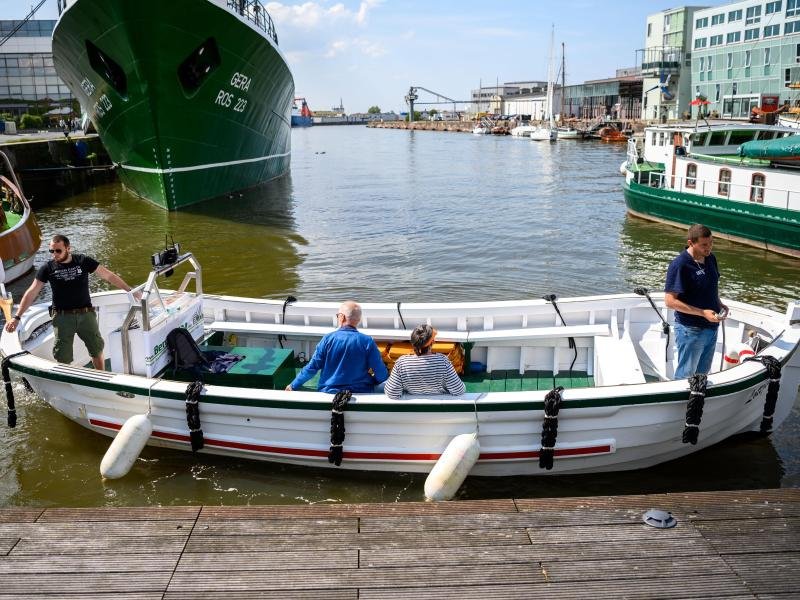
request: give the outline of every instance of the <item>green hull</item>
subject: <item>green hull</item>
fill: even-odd
[[[624,184],[624,195],[628,210],[638,216],[679,226],[701,223],[709,227],[716,235],[777,252],[800,257],[800,213],[758,204],[715,198],[651,187],[631,181]]]
[[[208,0],[157,2],[153,0],[78,0],[63,13],[52,36],[55,68],[89,114],[112,160],[119,165],[119,177],[133,192],[162,207],[172,210],[253,186],[287,172],[290,161],[290,120],[294,86],[292,75],[276,44],[253,24]]]

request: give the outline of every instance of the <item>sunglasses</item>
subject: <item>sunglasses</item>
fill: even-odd
[[[52,254],[57,254],[59,255],[63,253],[65,251],[62,249],[49,249],[49,253]]]

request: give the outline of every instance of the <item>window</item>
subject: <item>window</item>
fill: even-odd
[[[701,95],[700,90],[700,85],[696,86],[696,91],[695,96],[698,97]],[[788,70],[787,68],[787,72],[788,74]]]
[[[652,30],[652,23],[648,23],[647,28],[647,37],[650,37]]]
[[[733,63],[733,54],[731,53],[727,53],[726,58],[726,68],[728,69],[732,69]]]
[[[758,173],[754,173],[751,180],[750,201],[763,204],[764,198],[765,175]]]
[[[779,35],[780,31],[780,27],[777,24],[775,25],[764,26],[763,38],[771,37]]]
[[[717,15],[713,15],[711,19],[711,24],[712,26],[720,24],[723,24],[725,21],[725,15],[726,14],[722,13]]]
[[[765,14],[768,15],[774,13],[780,12],[782,7],[781,8],[782,3],[781,0],[776,1],[767,2],[765,8]]]
[[[730,22],[740,20],[742,19],[742,10],[740,9],[738,10],[730,11],[728,14],[728,21]],[[794,0],[787,0],[790,2],[796,1]]]
[[[728,197],[730,193],[731,170],[727,169],[721,169],[719,173],[718,195]]]
[[[705,57],[700,57],[699,60],[699,67],[698,71],[702,73],[705,69]]]
[[[741,39],[741,34],[740,30],[735,32],[727,33],[726,42],[729,44],[739,42]]]
[[[715,99],[714,101],[718,103],[720,99],[721,88],[720,84],[715,84]]]
[[[753,29],[749,29],[745,30],[745,41],[757,39],[759,38],[759,31],[758,27]]]
[[[708,19],[709,18],[706,17],[697,19],[696,20],[695,28],[698,29],[703,28],[708,26]]]
[[[694,47],[695,49],[704,48],[707,46],[707,38],[697,38],[696,40],[695,38],[695,43]]]
[[[733,82],[732,85],[732,95],[736,95],[737,94],[738,84],[737,82]]]
[[[752,52],[751,50],[746,50],[745,53],[745,62],[744,66],[746,67],[750,67],[751,66]]]
[[[686,188],[696,188],[697,165],[694,163],[688,163],[686,171]]]
[[[724,35],[720,34],[719,35],[715,35],[710,37],[710,46],[714,47],[712,46],[722,45],[723,41],[723,36]]]
[[[713,57],[712,56],[708,56],[707,65],[707,71],[712,71],[712,61]]]
[[[764,50],[764,65],[767,66],[770,64],[771,56],[771,48],[767,46]]]
[[[758,6],[753,6],[746,9],[746,13],[745,24],[748,25],[758,23],[760,22],[761,6],[757,5]]]
[[[791,22],[786,22],[784,28],[784,36],[792,33],[796,33],[800,32],[800,21],[793,21]]]
[[[790,17],[800,15],[800,0],[787,0],[787,6],[785,15],[787,18]]]

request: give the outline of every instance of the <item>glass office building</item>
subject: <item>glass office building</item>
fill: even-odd
[[[77,107],[69,90],[57,75],[53,63],[51,36],[56,22],[55,20],[31,20],[23,22],[18,20],[0,20],[0,39],[5,41],[0,46],[0,112],[20,115],[27,112],[58,117],[59,112],[67,115],[69,110]]]

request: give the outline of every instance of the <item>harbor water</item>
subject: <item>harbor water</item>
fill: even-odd
[[[421,301],[496,300],[629,292],[638,285],[661,291],[668,261],[684,247],[684,231],[626,216],[619,166],[625,157],[625,146],[568,140],[550,144],[506,137],[354,127],[321,127],[292,130],[292,174],[253,190],[170,214],[129,194],[118,184],[105,184],[89,192],[35,209],[46,240],[56,232],[68,235],[76,252],[90,254],[134,285],[143,281],[150,269],[150,255],[173,238],[200,258],[206,292],[281,299],[290,294],[302,300]],[[130,474],[119,481],[101,481],[98,465],[111,439],[88,431],[61,416],[18,383],[14,384],[20,421],[16,429],[0,426],[0,506],[83,506],[388,502],[422,500],[424,476],[312,469],[147,448]],[[468,478],[457,497],[465,499],[621,494],[800,486],[800,410],[797,403],[789,420],[772,437],[742,436],[670,463],[641,471],[574,476]],[[800,261],[718,239],[714,249],[722,269],[721,295],[784,312],[787,301],[800,298]],[[9,287],[18,301],[31,279],[31,275]],[[36,265],[48,258],[45,244]],[[106,284],[93,277],[93,290]]]

